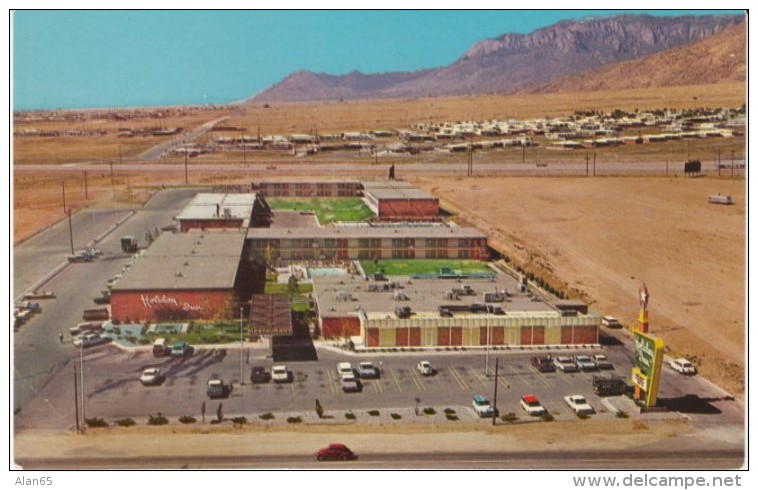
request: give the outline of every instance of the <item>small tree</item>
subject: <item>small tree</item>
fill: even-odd
[[[323,418],[324,410],[318,399],[316,399],[315,404],[315,410],[319,419]]]
[[[297,278],[293,275],[292,274],[289,278],[288,283],[287,290],[290,297],[291,298],[295,296],[298,293],[299,289],[299,283]]]
[[[265,266],[267,270],[273,270],[275,263],[275,254],[273,248],[269,245],[267,245],[264,250],[263,258]]]

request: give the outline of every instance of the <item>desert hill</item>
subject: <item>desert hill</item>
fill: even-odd
[[[666,87],[727,82],[744,82],[746,78],[746,30],[744,24],[738,24],[699,42],[674,48],[636,60],[622,62],[573,75],[524,92],[529,93],[582,92],[604,90],[619,90],[652,87]]]
[[[444,67],[413,72],[397,72],[377,74],[350,73],[346,75],[336,75],[299,71],[252,98],[252,102],[291,101],[346,100],[389,98],[413,98],[433,96],[455,96],[494,93],[509,93],[548,83],[573,74],[611,64],[635,59],[700,41],[742,23],[742,16],[708,16],[654,17],[642,15],[624,15],[615,17],[586,19],[581,21],[564,21],[528,34],[508,34],[476,43],[454,63]]]

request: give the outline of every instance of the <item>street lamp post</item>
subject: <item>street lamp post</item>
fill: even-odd
[[[490,337],[490,324],[489,311],[486,320],[486,345],[485,366],[485,370],[484,374],[486,378],[488,376],[489,358],[489,349],[491,340]]]
[[[243,308],[244,307],[240,306],[240,385],[244,385],[243,360],[244,343],[243,336]]]
[[[84,381],[83,377],[84,373],[83,366],[83,341],[79,348],[80,354],[80,373],[81,405],[82,421],[85,422],[82,426],[83,429],[86,425],[85,404],[84,393],[85,395],[84,385]]]

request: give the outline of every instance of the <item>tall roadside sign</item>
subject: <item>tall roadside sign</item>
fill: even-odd
[[[664,344],[663,340],[652,336],[648,332],[649,327],[647,306],[648,308],[649,292],[644,282],[639,290],[640,306],[640,313],[637,328],[632,331],[635,344],[635,366],[632,370],[632,382],[635,387],[635,399],[646,407],[652,407],[656,404],[663,362]]]

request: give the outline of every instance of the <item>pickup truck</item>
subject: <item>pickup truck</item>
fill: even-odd
[[[231,384],[226,384],[223,380],[219,379],[212,379],[208,381],[207,388],[207,394],[209,398],[227,398],[230,394],[232,390]]]
[[[621,378],[610,376],[612,377],[593,376],[592,383],[594,393],[599,396],[613,396],[625,394],[631,387]]]
[[[342,362],[337,364],[337,369],[340,379],[345,380],[354,380],[355,376],[354,372],[350,363],[346,362]]]
[[[358,374],[361,379],[373,379],[379,377],[379,372],[378,368],[374,366],[371,362],[360,362],[358,369]]]
[[[109,342],[111,339],[107,337],[94,333],[88,333],[81,336],[75,338],[72,343],[75,347],[79,347],[84,348],[102,344]]]
[[[564,372],[575,372],[578,370],[577,366],[574,361],[571,357],[563,356],[559,356],[553,360],[556,369],[560,370]]]
[[[268,383],[271,378],[270,374],[267,372],[263,366],[256,366],[252,368],[251,373],[250,379],[252,383],[256,384],[257,383]]]
[[[601,354],[596,354],[592,356],[592,359],[598,369],[614,369],[613,364],[609,361],[605,355]]]
[[[579,371],[593,371],[597,369],[597,366],[590,356],[586,355],[578,355],[574,357],[574,362],[576,366]]]
[[[690,361],[685,358],[677,358],[679,359],[674,359],[669,362],[670,366],[675,370],[681,374],[689,375],[693,375],[697,372],[695,368]]]
[[[532,366],[540,372],[555,372],[556,368],[552,361],[551,357],[538,357],[536,356],[531,358],[531,362]]]
[[[594,413],[594,409],[586,400],[583,395],[570,395],[563,398],[568,405],[577,415],[586,414],[590,414]]]
[[[360,392],[362,389],[362,385],[358,379],[345,377],[340,380],[340,385],[341,389],[344,393],[353,392]]]
[[[601,320],[601,324],[606,327],[609,328],[621,328],[622,325],[620,323],[615,317],[611,316],[604,316]]]

